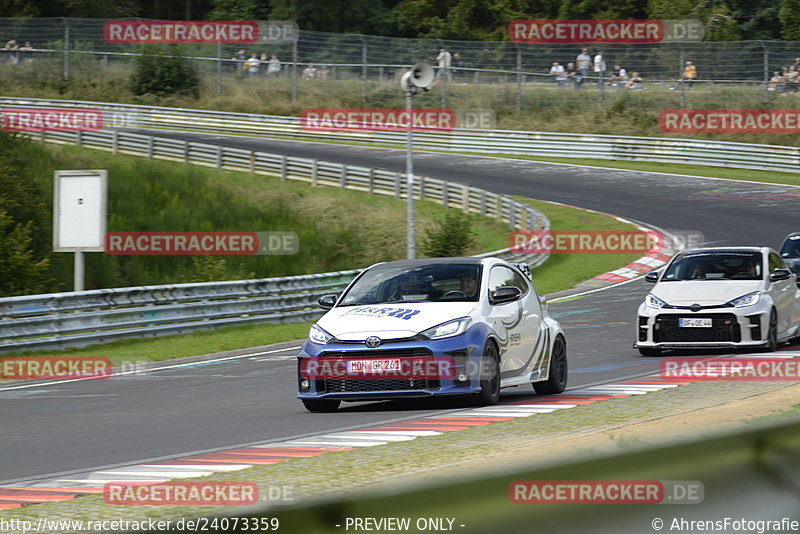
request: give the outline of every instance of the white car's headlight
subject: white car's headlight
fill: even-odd
[[[428,329],[419,334],[429,339],[440,339],[459,335],[465,332],[471,321],[468,317],[449,321]]]
[[[646,298],[646,302],[649,308],[659,309],[667,305],[667,303],[659,298],[652,294],[648,294]]]
[[[760,292],[756,291],[744,295],[735,299],[730,302],[734,307],[745,307],[753,305],[759,302],[760,298]]]
[[[324,345],[330,342],[334,337],[316,324],[311,326],[309,334],[309,340],[313,343],[321,345]]]

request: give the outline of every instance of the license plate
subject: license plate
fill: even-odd
[[[399,371],[401,366],[401,359],[370,359],[368,360],[348,360],[347,365],[348,373],[357,374],[372,374]]]
[[[711,318],[679,318],[679,326],[689,328],[709,328],[713,327]]]

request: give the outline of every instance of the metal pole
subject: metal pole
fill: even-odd
[[[363,36],[362,37],[362,98],[365,102],[368,96],[367,75],[367,46]]]
[[[298,67],[298,42],[296,39],[293,43],[293,65],[291,85],[291,102],[296,104],[297,98],[297,89]]]
[[[216,95],[221,97],[222,89],[222,44],[220,41],[217,45],[217,58],[216,81]]]
[[[761,44],[763,48],[763,59],[764,81],[764,107],[767,108],[769,107],[769,90],[768,92],[770,76],[769,69],[769,53],[764,42],[762,40]]]
[[[516,106],[516,112],[521,114],[522,110],[522,56],[521,51],[517,49],[517,83]]]
[[[683,76],[683,71],[685,63],[685,53],[682,46],[679,53],[679,75],[681,80],[680,85],[680,107],[685,109],[686,105],[686,82]]]
[[[406,91],[406,108],[408,120],[407,131],[406,173],[407,181],[407,255],[408,259],[415,259],[414,219],[413,190],[414,177],[413,170],[413,132],[412,128],[413,124],[413,95],[412,91]]]
[[[64,50],[63,77],[68,80],[69,77],[69,59],[70,37],[70,32],[69,19],[65,18],[63,20],[65,28],[64,41]]]
[[[84,291],[84,263],[83,252],[80,250],[76,250],[74,254],[74,291]]]

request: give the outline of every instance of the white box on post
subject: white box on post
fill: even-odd
[[[74,291],[84,290],[84,277],[83,252],[104,252],[104,244],[107,227],[107,170],[62,170],[55,171],[54,190],[54,252],[75,252]]]

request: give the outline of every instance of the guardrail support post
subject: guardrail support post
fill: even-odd
[[[116,129],[112,133],[112,154],[116,154],[118,153],[119,137],[119,133]]]
[[[425,194],[425,186],[426,188],[425,176],[417,176],[417,181],[419,185],[419,199],[423,201]]]
[[[400,173],[398,172],[399,173],[395,173],[395,198],[400,199],[402,198],[401,191],[401,185],[402,177]]]
[[[462,206],[462,211],[467,214],[469,213],[470,203],[470,186],[464,186],[462,193],[462,198],[461,202]]]
[[[319,160],[315,159],[312,161],[311,176],[311,183],[312,187],[317,185],[318,173],[318,161]]]
[[[486,216],[486,211],[487,207],[486,202],[486,195],[485,191],[481,190],[480,197],[480,215],[482,216]]]
[[[151,160],[154,156],[154,137],[150,136],[148,139],[147,153],[147,157]]]
[[[495,198],[495,218],[498,223],[502,223],[503,219],[502,208],[502,198],[499,194]]]
[[[520,226],[521,229],[526,230],[528,229],[527,219],[528,217],[528,210],[526,209],[521,209],[520,212],[521,217]]]
[[[347,188],[347,167],[346,165],[342,165],[340,172],[340,186],[343,190]]]
[[[76,143],[78,146],[82,146],[83,142],[83,132],[84,131],[80,130],[76,132]]]
[[[283,156],[281,160],[281,173],[280,177],[281,181],[286,181],[288,178],[288,160],[287,156]]]
[[[448,207],[449,205],[449,193],[448,182],[442,182],[442,202],[443,206]]]
[[[374,187],[375,171],[374,167],[369,169],[368,178],[368,194],[372,195],[374,192]]]
[[[184,145],[184,163],[189,165],[190,161],[190,142],[185,140]]]
[[[216,167],[217,169],[221,169],[223,165],[223,149],[222,145],[217,147],[216,156]],[[251,167],[252,169],[252,164]]]
[[[513,205],[509,204],[508,208],[509,212],[509,228],[513,231],[516,227],[516,215],[515,208]]]

